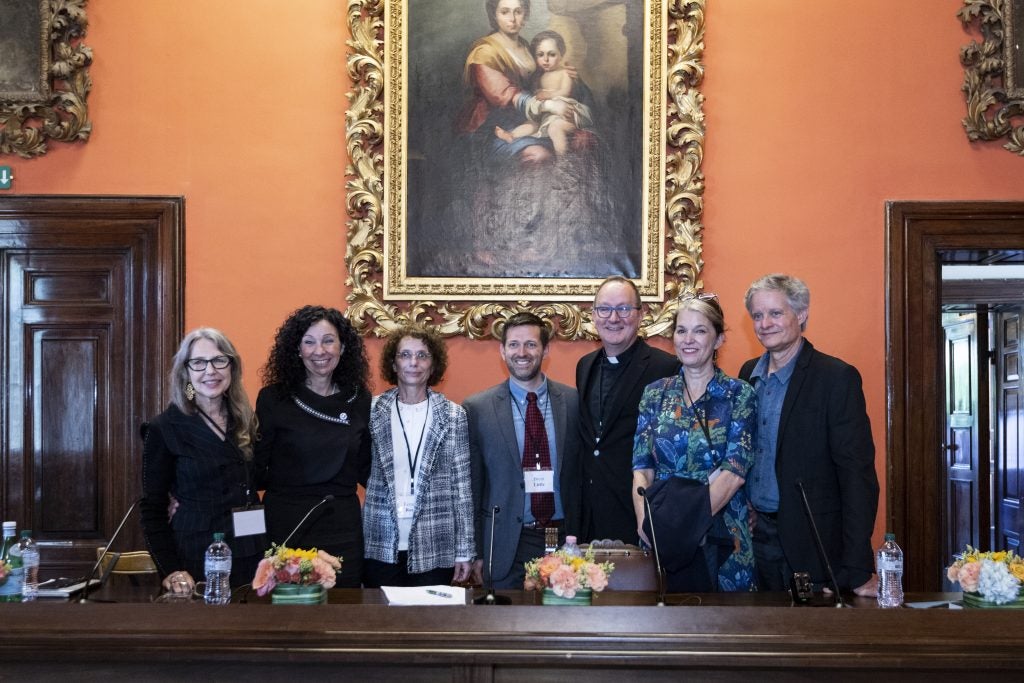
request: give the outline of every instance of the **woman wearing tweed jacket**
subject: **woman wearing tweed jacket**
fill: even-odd
[[[423,326],[404,326],[389,335],[381,359],[382,376],[396,387],[377,397],[371,411],[372,464],[363,513],[365,548],[363,580],[365,587],[434,585],[465,582],[469,577],[474,550],[471,479],[467,421],[463,408],[428,388],[440,382],[447,365],[447,353],[439,334]]]

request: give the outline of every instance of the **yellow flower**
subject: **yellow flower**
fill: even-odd
[[[1007,551],[999,551],[991,553],[991,560],[998,562],[1005,562],[1007,557]]]
[[[1024,581],[1024,564],[1017,563],[1009,565],[1010,572],[1012,573],[1015,578],[1021,581]]]

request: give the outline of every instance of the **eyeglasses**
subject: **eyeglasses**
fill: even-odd
[[[621,305],[617,306],[594,306],[592,310],[599,318],[606,319],[611,317],[612,312],[617,313],[619,317],[624,319],[632,316],[633,312],[641,310],[638,306]]]
[[[404,361],[408,361],[414,358],[420,361],[429,360],[431,357],[431,353],[424,351],[418,351],[414,353],[410,351],[404,351],[397,353],[397,359]]]
[[[230,366],[233,360],[230,357],[221,355],[210,359],[200,358],[189,359],[185,364],[191,371],[200,372],[206,370],[208,364],[213,366],[216,369],[224,369]]]
[[[680,301],[685,301],[695,299],[701,301],[718,301],[719,297],[716,293],[706,292],[684,295],[679,298]]]

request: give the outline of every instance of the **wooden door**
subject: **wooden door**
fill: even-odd
[[[141,490],[141,444],[137,434],[140,423],[163,407],[167,371],[182,328],[182,202],[181,198],[41,197],[0,198],[0,277],[5,292],[0,351],[2,430],[0,449],[3,483],[0,494],[3,517],[33,531],[41,546],[43,568],[47,574],[83,572],[95,561],[95,547],[104,544]],[[144,547],[136,512],[115,548],[135,549]]]
[[[1021,380],[1021,343],[1023,306],[1000,310],[996,317],[997,376],[996,437],[993,496],[994,500],[994,549],[1012,549],[1021,552],[1021,535],[1024,530],[1024,516],[1022,512],[1022,452],[1022,439],[1024,428],[1021,412],[1024,408],[1024,387]]]
[[[945,530],[942,553],[950,559],[967,544],[977,547],[987,543],[988,527],[988,470],[989,450],[987,404],[988,400],[987,321],[986,312],[956,316],[955,321],[943,324],[945,343],[945,442],[943,447],[946,481]]]

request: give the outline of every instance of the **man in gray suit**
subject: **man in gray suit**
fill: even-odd
[[[495,588],[522,588],[525,562],[545,554],[545,536],[561,545],[567,533],[572,536],[578,532],[581,505],[577,392],[572,388],[546,378],[540,368],[549,351],[550,329],[541,318],[531,313],[518,313],[505,322],[499,351],[510,372],[510,379],[464,400],[468,420],[478,547],[475,575],[486,582],[492,577],[485,575],[491,546],[492,516],[494,527],[493,552],[493,579]]]

